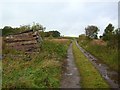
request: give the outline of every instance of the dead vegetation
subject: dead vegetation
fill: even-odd
[[[91,43],[93,45],[101,45],[106,46],[108,44],[106,42],[101,39],[96,39],[98,40],[92,40]]]
[[[50,41],[61,43],[65,43],[69,41],[69,39],[51,39]]]

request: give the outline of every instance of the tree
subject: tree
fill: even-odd
[[[11,26],[5,26],[2,30],[2,34],[3,36],[11,34],[15,31],[14,30]]]
[[[107,41],[107,45],[108,47],[117,48],[118,46],[120,34],[120,29],[119,28],[115,30],[114,31],[114,27],[111,23],[109,24],[108,25],[105,29],[103,35],[103,40],[106,41]]]
[[[20,25],[19,29],[21,32],[29,30],[31,30],[31,29],[30,25]]]
[[[45,26],[44,28],[41,24],[37,23],[33,23],[32,28],[32,30],[37,31],[43,31],[47,28]]]
[[[49,36],[56,37],[60,37],[60,32],[58,31],[48,31],[50,32],[45,32],[45,37],[51,37]]]
[[[97,39],[98,38],[97,35],[99,30],[97,26],[96,26],[90,25],[92,26],[87,26],[89,27],[85,28],[86,37],[87,35],[90,39],[91,38]]]
[[[114,36],[113,41],[114,39],[114,46],[116,43],[117,48],[119,44],[120,46],[120,28],[117,28],[114,32]]]
[[[115,34],[120,35],[120,28],[118,28],[115,30]]]
[[[50,31],[51,35],[54,37],[60,37],[60,32],[56,31]]]
[[[105,29],[103,35],[103,40],[108,41],[113,37],[114,31],[114,26],[110,23]]]
[[[13,34],[22,32],[30,30],[39,31],[40,31],[40,35],[42,31],[42,35],[43,33],[44,34],[44,29],[45,31],[46,27],[43,27],[41,24],[37,23],[33,23],[32,27],[31,25],[20,25],[20,27],[17,27],[13,28],[10,26],[5,26],[2,30],[1,28],[2,34],[3,36]],[[43,36],[44,36],[44,35],[43,35]]]

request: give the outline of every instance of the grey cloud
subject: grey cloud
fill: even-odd
[[[2,27],[6,25],[18,26],[22,24],[31,24],[34,20],[34,22],[38,22],[43,25],[47,27],[47,31],[49,30],[56,29],[60,31],[63,35],[72,35],[77,36],[80,34],[84,33],[84,29],[87,25],[92,24],[97,25],[101,30],[100,34],[104,33],[103,32],[103,30],[108,23],[111,22],[116,26],[117,26],[117,22],[116,21],[118,20],[117,15],[118,15],[117,8],[117,2],[112,3],[110,2],[88,2],[80,3],[82,2],[77,3],[61,2],[60,3],[54,2],[47,2],[39,3],[33,2],[34,3],[25,2],[19,3],[15,2],[17,3],[9,3],[2,5]]]

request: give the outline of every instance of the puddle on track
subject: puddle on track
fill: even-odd
[[[118,82],[118,73],[114,71],[111,71],[109,67],[101,62],[96,58],[88,52],[83,49],[83,48],[78,45],[77,40],[76,43],[77,46],[82,52],[89,60],[97,69],[105,80],[106,80],[111,87],[112,88],[118,88],[119,87]]]

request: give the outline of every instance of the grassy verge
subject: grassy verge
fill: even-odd
[[[79,70],[81,78],[81,84],[82,88],[109,88],[109,86],[106,82],[101,76],[97,70],[95,68],[88,60],[83,54],[77,47],[74,41],[73,46],[73,51],[75,59],[76,64]]]
[[[118,49],[116,49],[110,48],[105,45],[99,45],[90,43],[94,41],[83,40],[82,42],[80,41],[79,40],[79,44],[85,49],[96,57],[101,61],[106,64],[112,69],[118,71],[118,66],[119,68],[118,61]]]
[[[61,72],[62,63],[65,57],[66,57],[67,49],[67,44],[59,43],[55,42],[45,41],[43,44],[42,51],[38,54],[31,54],[30,57],[32,59],[28,60],[28,57],[20,57],[16,58],[10,57],[4,57],[3,62],[3,80],[2,84],[3,88],[58,88],[60,86]]]
[[[0,70],[2,67],[2,60],[0,60]]]
[[[2,87],[2,60],[0,60],[0,90]]]

